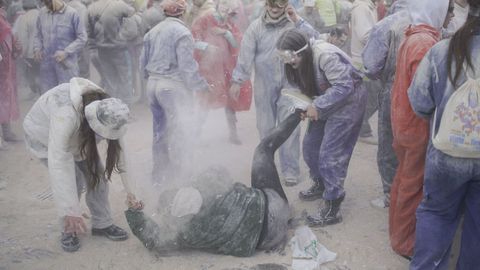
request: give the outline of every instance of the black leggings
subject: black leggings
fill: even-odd
[[[283,198],[288,201],[285,193],[282,187],[278,173],[274,161],[274,153],[289,137],[301,121],[301,117],[300,115],[302,111],[298,109],[278,125],[271,133],[271,134],[264,138],[257,147],[255,151],[252,163],[251,178],[251,187],[261,189],[269,188],[275,191]]]

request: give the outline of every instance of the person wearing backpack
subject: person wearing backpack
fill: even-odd
[[[477,269],[480,264],[479,248],[480,247],[480,151],[477,145],[468,143],[480,140],[478,131],[480,127],[478,114],[471,114],[479,111],[478,102],[480,70],[480,0],[468,0],[470,8],[466,23],[455,33],[451,40],[444,40],[435,45],[426,55],[420,64],[408,92],[411,105],[416,114],[429,120],[432,133],[428,144],[425,171],[423,199],[416,212],[417,219],[416,228],[415,253],[409,269],[447,269],[450,256],[450,249],[462,214],[464,214],[460,254],[455,269]],[[451,131],[460,122],[462,129],[447,137],[456,138],[453,144],[442,135]]]
[[[392,249],[399,254],[409,259],[413,255],[415,231],[415,211],[422,198],[422,190],[426,149],[428,142],[429,129],[427,120],[415,116],[408,99],[407,92],[419,63],[430,48],[440,40],[442,26],[447,26],[453,14],[453,0],[426,0],[424,1],[412,1],[408,3],[408,9],[411,19],[411,24],[406,30],[404,39],[397,54],[396,70],[391,99],[391,117],[393,137],[393,147],[399,163],[394,178],[390,193],[391,197],[389,212],[389,233]]]

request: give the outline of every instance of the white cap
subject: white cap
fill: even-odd
[[[187,187],[185,188],[181,188],[176,194],[173,201],[171,209],[171,214],[176,217],[182,217],[191,214],[197,214],[202,206],[203,200],[202,196],[198,190],[192,187]]]
[[[130,112],[128,107],[122,100],[115,98],[109,98],[101,100],[93,101],[85,107],[85,116],[89,125],[95,133],[107,139],[116,140],[122,137],[126,132],[126,125],[129,119]]]

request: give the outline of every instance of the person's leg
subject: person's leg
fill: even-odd
[[[274,95],[275,90],[270,88],[266,82],[265,82],[260,78],[254,82],[254,99],[256,111],[256,121],[257,129],[259,133],[260,139],[262,139],[268,135],[275,127],[277,117],[276,113],[277,109],[276,102],[278,95]],[[260,76],[256,76],[256,78]]]
[[[280,148],[279,152],[280,164],[281,169],[283,177],[287,186],[292,186],[298,184],[299,179],[300,175],[300,167],[299,163],[300,159],[300,126],[297,127],[290,136]],[[291,110],[292,106],[285,97],[281,96],[278,105],[277,118],[278,116],[277,123],[279,123],[285,119],[291,114]]]
[[[461,270],[464,269],[474,269],[480,265],[480,257],[478,252],[480,249],[480,183],[480,177],[475,178],[477,179],[471,181],[467,187],[467,192],[465,200],[465,204],[466,208],[464,216],[463,228],[461,246],[459,258],[457,264],[457,269]]]
[[[168,144],[169,144],[169,125],[173,124],[169,122],[172,116],[168,113],[176,113],[173,111],[167,111],[166,108],[162,107],[157,99],[156,90],[158,87],[156,80],[149,80],[147,85],[148,97],[153,118],[153,133],[152,152],[153,162],[152,179],[153,183],[161,183],[170,178],[170,152]],[[166,104],[171,103],[167,92],[163,98]]]
[[[100,66],[100,70],[104,89],[111,97],[119,98],[123,100],[122,90],[125,86],[127,78],[119,78],[122,76],[126,76],[126,74],[118,74],[118,69],[117,65],[123,65],[123,69],[127,69],[126,65],[125,56],[118,52],[118,50],[112,49],[98,49],[98,58]],[[119,89],[118,85],[124,84]]]
[[[78,77],[79,73],[78,61],[77,56],[73,56],[66,59],[60,64],[56,64],[55,69],[56,69],[57,79],[57,84],[68,83],[72,77]]]
[[[109,189],[109,185],[104,174],[102,174],[98,183],[95,188],[90,187],[88,179],[86,180],[87,186],[86,198],[85,199],[91,214],[92,235],[97,235],[104,236],[114,241],[122,241],[128,238],[127,232],[113,224],[113,220],[111,216],[111,210],[108,197]],[[77,168],[86,176],[86,161],[76,163]],[[104,169],[102,163],[99,161],[98,165],[101,173]]]
[[[369,121],[372,115],[376,112],[378,108],[379,92],[381,88],[381,84],[379,80],[365,80],[364,83],[368,93],[366,110],[363,119],[361,130],[359,135],[361,138],[372,137],[372,130]],[[373,141],[370,143],[374,143]]]
[[[299,199],[306,201],[310,201],[322,198],[325,189],[324,184],[324,180],[320,173],[318,163],[319,165],[319,156],[320,148],[324,135],[325,121],[320,120],[318,121],[309,121],[307,129],[303,139],[303,158],[309,169],[309,174],[313,184],[310,188],[304,191],[299,192]]]
[[[425,159],[427,142],[420,139],[415,142],[405,143],[399,141],[395,147],[397,152],[402,154],[397,156],[399,158],[401,166],[398,167],[394,182],[395,188],[394,215],[390,215],[390,239],[393,250],[399,254],[405,256],[412,256],[415,239],[415,225],[416,221],[415,214],[416,209],[422,198],[422,193],[425,164]]]
[[[345,196],[344,185],[344,181],[347,175],[348,167],[360,130],[365,109],[366,99],[366,94],[364,86],[360,85],[355,90],[354,94],[346,105],[327,118],[324,129],[324,134],[318,154],[318,170],[323,179],[325,190],[323,194],[325,204],[316,215],[307,216],[307,221],[309,226],[323,226],[336,224],[342,221],[342,217],[340,213],[340,206]]]
[[[262,189],[269,188],[275,190],[283,199],[288,200],[282,188],[274,160],[274,152],[289,138],[291,134],[296,128],[302,119],[300,118],[301,111],[297,110],[283,121],[267,136],[262,140],[255,150],[252,163],[251,182],[251,186],[255,188]]]
[[[46,92],[52,88],[58,85],[57,80],[55,68],[53,61],[48,59],[43,59],[41,63],[40,62],[39,73],[41,89],[41,94],[45,93]]]
[[[392,183],[395,175],[396,169],[398,165],[398,161],[393,148],[393,137],[390,112],[391,112],[391,95],[388,84],[382,91],[379,98],[378,119],[378,139],[377,162],[378,168],[381,178],[384,196],[380,204],[384,207],[389,207],[390,203],[390,192]]]
[[[415,244],[413,257],[410,266],[411,270],[436,269],[440,270],[448,268],[448,264],[452,244],[462,213],[461,209],[463,208],[465,196],[469,187],[468,180],[471,176],[472,168],[471,163],[466,160],[458,159],[448,156],[435,149],[431,144],[428,150],[428,156],[425,168],[425,174],[423,200],[421,202],[416,211]],[[468,234],[469,218],[467,212],[465,220]],[[478,245],[476,250],[472,251],[478,262]],[[459,269],[475,269],[473,268],[460,268]],[[475,215],[478,217],[478,211]]]
[[[105,228],[113,224],[113,220],[111,216],[111,211],[109,202],[108,197],[108,193],[109,189],[108,184],[104,176],[100,177],[100,180],[95,189],[92,189],[90,185],[90,179],[88,179],[87,168],[87,164],[85,160],[80,162],[76,162],[76,167],[77,183],[81,182],[81,180],[77,178],[81,177],[85,179],[86,187],[86,195],[85,199],[91,214],[91,218],[92,228]],[[100,171],[103,172],[103,166],[101,165]],[[79,194],[81,193],[81,190],[78,190]],[[76,187],[79,187],[78,183]]]
[[[79,76],[83,78],[89,79],[90,77],[90,52],[88,48],[86,47],[79,52],[78,56]]]
[[[229,130],[229,141],[233,144],[239,145],[242,143],[238,135],[236,122],[237,124],[236,112],[232,109],[227,106],[225,108],[225,112],[227,123]]]

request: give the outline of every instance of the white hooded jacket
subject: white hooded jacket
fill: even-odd
[[[415,1],[409,1],[408,5],[408,9],[411,19],[412,25],[418,25],[425,24],[430,26],[440,31],[444,23],[448,10],[449,4],[449,0],[419,0]]]
[[[362,58],[362,53],[367,42],[369,37],[370,32],[373,27],[377,22],[378,19],[376,5],[372,0],[355,0],[352,7],[351,16],[352,33],[351,48],[351,54],[352,60],[357,67],[363,63]]]
[[[81,78],[72,78],[69,83],[61,84],[42,95],[32,107],[26,116],[23,123],[27,148],[36,156],[41,159],[48,159],[48,166],[51,185],[59,216],[81,216],[81,210],[77,190],[75,170],[75,161],[84,160],[80,152],[80,143],[79,130],[82,119],[82,94],[88,91],[94,91],[103,92],[103,90],[92,82]],[[130,192],[125,166],[124,151],[120,155],[119,168],[125,189]],[[123,142],[119,141],[123,150]]]

